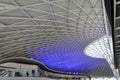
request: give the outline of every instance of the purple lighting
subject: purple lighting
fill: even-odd
[[[91,70],[105,65],[108,64],[106,60],[104,59],[94,58],[86,56],[83,51],[79,50],[80,49],[75,47],[77,43],[73,42],[70,41],[72,40],[67,40],[67,43],[66,41],[62,41],[58,43],[52,45],[46,46],[42,48],[34,47],[35,48],[30,48],[29,51],[32,50],[31,54],[34,55],[33,58],[33,59],[37,60],[41,62],[46,66],[51,69],[59,72],[62,71],[60,72],[65,72],[67,74],[76,74],[88,72]]]

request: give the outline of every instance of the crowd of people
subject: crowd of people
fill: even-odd
[[[17,72],[15,72],[15,76],[18,77],[16,76],[20,77],[24,76],[29,77],[30,76],[31,77],[35,77],[35,71],[33,69],[31,73],[30,72],[26,72],[23,76],[23,73]]]

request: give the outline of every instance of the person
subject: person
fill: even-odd
[[[26,74],[27,78],[29,75],[29,73],[27,71]]]
[[[15,76],[21,76],[20,73],[21,72],[17,72],[16,71]]]
[[[35,70],[32,70],[32,77],[35,77]]]

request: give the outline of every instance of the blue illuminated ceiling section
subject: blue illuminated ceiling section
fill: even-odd
[[[36,47],[32,48],[29,48],[29,50],[33,56],[32,58],[41,62],[50,69],[63,73],[72,73],[70,74],[77,73],[86,72],[86,73],[90,71],[99,67],[106,66],[104,65],[108,64],[106,60],[105,59],[93,58],[86,55],[84,53],[79,47],[80,47],[82,46],[75,41],[76,40],[72,40],[68,39],[70,40],[66,40],[59,42],[58,43],[43,47],[43,48]]]

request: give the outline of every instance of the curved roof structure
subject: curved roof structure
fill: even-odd
[[[113,77],[113,73],[106,59],[104,58],[98,58],[87,56],[84,51],[85,48],[92,42],[100,38],[105,36],[109,30],[110,26],[106,26],[106,22],[105,18],[107,17],[105,11],[104,4],[104,0],[0,0],[0,60],[16,57],[23,57],[31,59],[36,60],[42,63],[47,67],[52,70],[60,73],[73,74],[89,74],[96,77],[101,76]]]

